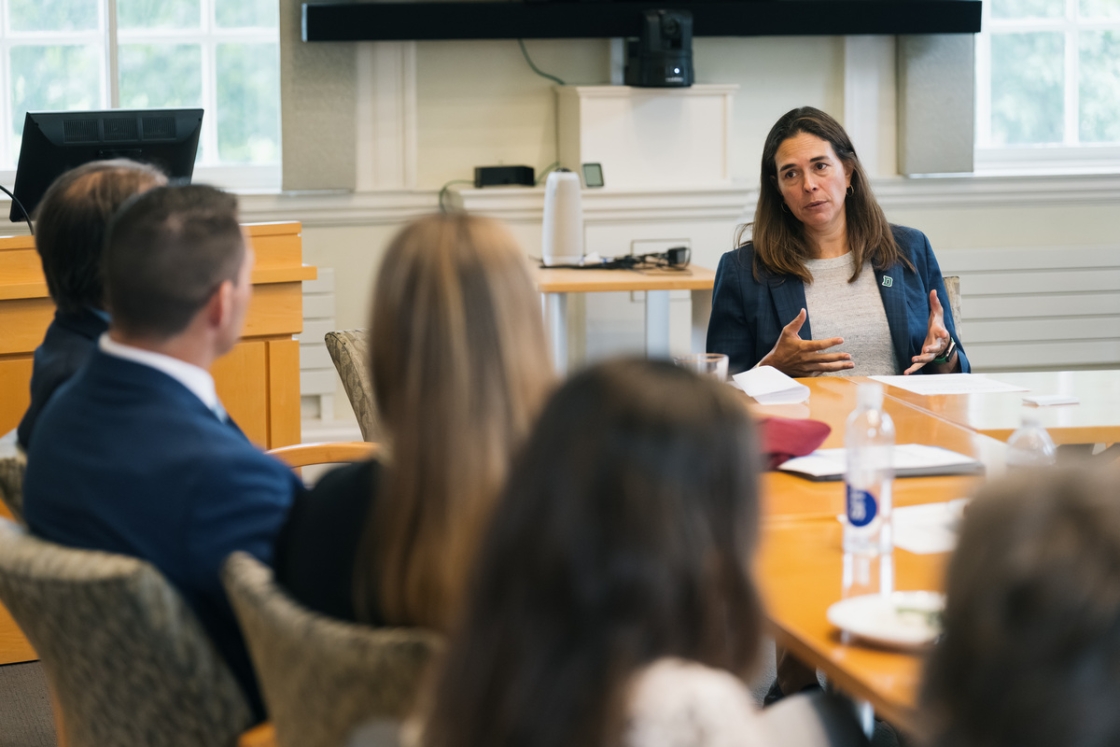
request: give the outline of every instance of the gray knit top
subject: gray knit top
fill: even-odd
[[[805,284],[806,305],[813,338],[817,340],[841,336],[846,342],[825,352],[848,352],[856,367],[835,374],[845,376],[900,375],[894,352],[887,318],[876,283],[876,277],[870,262],[866,263],[858,279],[853,283],[848,282],[852,269],[852,253],[840,257],[825,259],[807,260],[806,265],[813,278],[813,282]]]

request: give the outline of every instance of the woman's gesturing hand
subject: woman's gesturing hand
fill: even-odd
[[[924,342],[921,355],[911,357],[913,365],[907,369],[903,373],[907,375],[914,373],[948,350],[950,343],[950,335],[944,324],[944,310],[938,298],[936,290],[930,290],[930,313],[928,321],[927,336]],[[939,368],[944,367],[946,372],[953,370],[956,365],[955,354],[954,359],[940,365]]]
[[[785,326],[773,349],[758,364],[771,366],[792,377],[805,377],[854,368],[850,354],[842,352],[820,352],[844,343],[843,338],[836,337],[823,340],[802,340],[799,336],[799,332],[807,317],[807,312],[803,307],[797,317]]]

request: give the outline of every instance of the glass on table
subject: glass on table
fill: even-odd
[[[677,365],[707,376],[711,376],[722,382],[727,381],[729,360],[727,355],[714,353],[701,353],[674,357],[674,361]]]

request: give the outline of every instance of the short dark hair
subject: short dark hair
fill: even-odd
[[[966,512],[959,543],[948,570],[944,639],[932,652],[926,668],[922,699],[931,744],[940,747],[1085,747],[1120,743],[1120,552],[1120,477],[1114,469],[1100,471],[1083,467],[1050,470],[984,486]]]
[[[236,281],[245,255],[245,246],[238,219],[236,196],[209,186],[190,185],[160,187],[138,196],[124,206],[110,224],[105,248],[104,267],[108,306],[114,326],[131,335],[165,340],[184,330],[225,280]]]
[[[60,311],[71,314],[85,307],[103,308],[104,303],[101,258],[107,224],[123,203],[134,195],[167,182],[166,176],[157,167],[123,159],[90,162],[66,172],[57,178],[45,193],[36,211],[36,229],[35,242],[51,297]]]
[[[756,660],[761,634],[761,604],[748,567],[756,539],[758,518],[757,475],[759,462],[749,415],[726,386],[664,362],[625,360],[598,365],[573,377],[552,397],[512,472],[474,567],[465,616],[453,638],[425,726],[425,743],[431,747],[525,744],[547,747],[618,744],[624,727],[627,687],[639,669],[664,656],[680,657],[745,676]]]

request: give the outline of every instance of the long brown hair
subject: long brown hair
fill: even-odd
[[[761,281],[764,271],[777,275],[795,276],[808,284],[813,281],[804,261],[814,257],[813,248],[806,238],[803,224],[786,208],[777,181],[776,152],[784,141],[801,133],[811,134],[829,143],[839,159],[851,173],[850,192],[844,201],[848,244],[853,256],[853,273],[849,282],[856,281],[867,259],[877,269],[883,270],[900,262],[913,269],[912,263],[901,252],[883,212],[872,192],[869,181],[856,154],[853,144],[842,126],[831,115],[812,107],[801,107],[788,112],[775,123],[765,141],[761,162],[760,191],[753,223],[741,226],[736,235],[736,245],[741,244],[747,231],[751,230],[754,249],[754,277]]]
[[[1081,466],[1026,474],[985,486],[968,508],[957,549],[949,565],[943,641],[933,650],[926,668],[921,698],[928,744],[938,747],[1085,747],[1120,744],[1120,558],[1120,474]]]
[[[597,366],[574,376],[552,397],[522,454],[517,459],[472,573],[470,596],[425,714],[424,747],[602,747],[619,744],[626,724],[629,686],[640,669],[662,657],[679,657],[746,677],[757,658],[762,622],[761,603],[749,569],[758,523],[756,444],[748,414],[724,386],[665,362],[620,360]]]
[[[529,275],[527,259],[509,233],[495,221],[463,214],[426,216],[405,227],[390,244],[378,274],[369,329],[371,374],[377,408],[387,436],[388,457],[355,572],[355,608],[360,618],[373,619],[379,612],[387,622],[447,629],[453,619],[478,538],[490,516],[513,452],[526,436],[553,381],[537,292]]]

